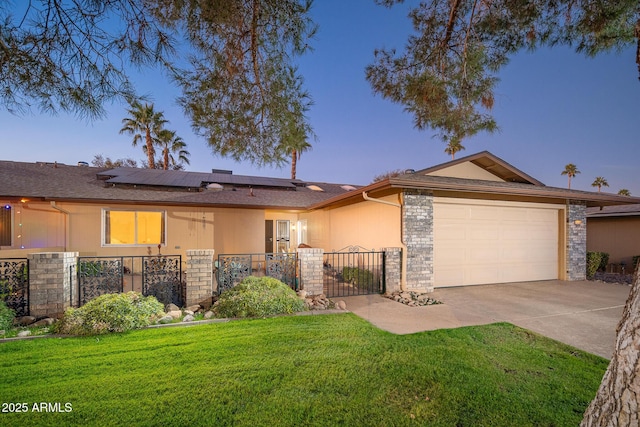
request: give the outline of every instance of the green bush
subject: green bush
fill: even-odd
[[[587,252],[586,264],[587,270],[587,277],[592,278],[597,271],[600,265],[602,258],[602,252]]]
[[[374,276],[372,272],[366,269],[362,269],[355,267],[343,267],[342,272],[343,279],[347,282],[351,283],[359,287],[366,287],[372,284],[374,280]]]
[[[606,271],[608,265],[609,259],[609,253],[604,252],[600,252],[601,258],[600,265],[599,263],[598,270],[601,271]]]
[[[6,332],[12,327],[15,314],[13,310],[9,309],[4,301],[0,301],[0,330],[4,330],[6,334]]]
[[[105,294],[90,301],[82,307],[76,309],[72,308],[67,309],[62,319],[57,325],[57,332],[65,334],[80,335],[93,335],[114,332],[122,332],[147,326],[164,314],[164,306],[153,296],[146,297],[136,292],[115,294]]]
[[[305,310],[304,301],[300,299],[294,291],[285,284],[278,280],[270,277],[259,277],[249,276],[233,288],[221,294],[219,299],[215,306],[214,311],[218,317],[261,317],[279,314],[288,314]]]

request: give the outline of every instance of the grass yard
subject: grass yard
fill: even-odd
[[[506,323],[397,336],[377,329],[353,314],[281,317],[175,328],[148,329],[124,334],[85,338],[43,339],[0,343],[0,426],[74,425],[235,426],[393,426],[416,425],[441,426],[576,426],[594,395],[609,362]],[[57,412],[36,412],[41,401]],[[28,413],[5,413],[18,407],[25,402]]]

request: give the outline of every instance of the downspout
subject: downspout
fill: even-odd
[[[67,249],[67,244],[69,237],[69,220],[70,212],[58,206],[57,205],[55,201],[51,201],[50,204],[52,208],[64,214],[65,214],[65,225],[64,240],[65,238],[64,245],[64,250],[66,253]]]
[[[403,196],[399,195],[399,199],[400,203],[397,203],[378,199],[368,196],[367,192],[363,190],[362,195],[364,200],[378,203],[392,206],[400,208],[400,245],[402,249],[401,258],[401,282],[400,287],[402,291],[406,290],[406,286],[407,252],[407,247],[403,240],[403,231],[402,212],[403,206],[402,201],[402,197]]]

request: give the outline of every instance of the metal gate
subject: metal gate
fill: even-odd
[[[180,255],[163,255],[161,256],[92,257],[79,257],[77,268],[77,305],[80,306],[101,295],[109,293],[119,293],[131,291],[137,291],[146,296],[154,296],[164,305],[172,303],[180,307],[184,304],[185,296],[185,284],[182,278],[182,264]]]
[[[294,290],[300,289],[300,284],[299,273],[300,269],[299,260],[296,253],[260,253],[258,254],[220,254],[215,264],[218,289],[219,294],[233,287],[242,281],[245,277],[252,276],[267,276],[275,278],[286,284]]]
[[[17,317],[25,316],[29,315],[29,263],[27,258],[5,258],[0,260],[0,298],[6,303],[7,307],[14,311]]]
[[[385,252],[369,250],[358,246],[349,246],[338,251],[324,254],[323,267],[324,294],[328,297],[341,297],[385,293]]]

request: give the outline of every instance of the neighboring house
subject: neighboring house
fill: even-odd
[[[430,290],[434,287],[553,279],[578,280],[585,278],[586,207],[640,203],[640,199],[607,194],[548,187],[488,152],[482,152],[437,166],[391,178],[357,189],[351,186],[286,179],[242,176],[224,170],[208,173],[122,168],[108,170],[84,166],[71,166],[53,163],[0,162],[0,202],[4,207],[0,216],[0,258],[35,251],[74,251],[86,256],[122,256],[155,254],[159,243],[163,254],[183,254],[186,249],[214,249],[216,254],[288,252],[303,243],[328,252],[354,245],[366,248],[400,248],[404,251],[402,281],[406,289]]]
[[[609,264],[625,264],[627,272],[631,272],[632,260],[634,256],[640,256],[640,203],[620,206],[606,206],[602,208],[588,208],[587,213],[587,251],[605,252],[609,254]]]

